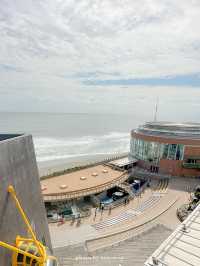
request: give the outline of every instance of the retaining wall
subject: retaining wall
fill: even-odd
[[[31,135],[8,135],[8,139],[5,134],[0,136],[0,240],[14,245],[16,235],[19,235],[27,237],[27,229],[18,211],[15,206],[15,203],[7,191],[8,185],[12,184],[23,207],[36,232],[38,239],[45,241],[51,250],[51,244],[46,215],[42,197],[38,172],[36,161],[34,148]],[[10,254],[12,253],[0,246],[0,265],[6,266],[10,265]]]

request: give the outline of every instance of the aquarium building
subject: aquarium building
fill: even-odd
[[[185,123],[163,122],[159,122],[148,122],[141,126],[131,132],[130,151],[130,156],[138,160],[137,163],[138,166],[151,172],[160,173],[175,176],[192,176],[196,177],[200,176],[200,124],[196,123]]]

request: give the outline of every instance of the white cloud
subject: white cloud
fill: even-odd
[[[103,78],[118,72],[122,78],[137,77],[149,77],[186,74],[199,72],[200,66],[200,33],[199,29],[200,19],[200,0],[140,0],[136,1],[130,0],[32,0],[1,0],[0,19],[0,63],[23,71],[17,72],[5,70],[0,70],[0,91],[7,89],[11,92],[15,91],[35,93],[34,98],[40,92],[48,100],[54,89],[66,97],[73,94],[70,90],[80,90],[77,74],[92,73],[97,71],[98,75]]]

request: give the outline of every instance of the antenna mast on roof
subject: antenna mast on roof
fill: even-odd
[[[159,99],[157,96],[157,99],[155,107],[154,120],[155,123],[157,121],[157,117],[158,105]]]

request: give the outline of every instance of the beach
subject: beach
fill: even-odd
[[[53,172],[73,167],[101,161],[107,158],[118,156],[129,151],[130,135],[130,131],[140,123],[131,113],[130,115],[94,114],[73,114],[41,113],[0,113],[0,131],[3,133],[24,133],[32,135],[35,149],[39,172],[40,176],[52,173]]]
[[[105,159],[110,158],[119,157],[124,155],[127,153],[116,153],[114,154],[105,154],[97,155],[89,156],[91,155],[85,156],[77,156],[75,159],[74,157],[72,158],[55,160],[51,161],[51,164],[49,161],[43,162],[38,162],[38,169],[40,177],[51,174],[54,172],[60,171],[71,168],[80,166],[92,164],[98,162],[104,161]]]

